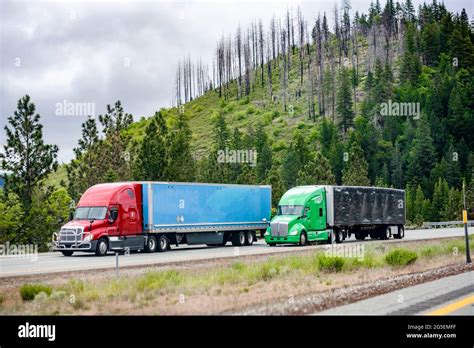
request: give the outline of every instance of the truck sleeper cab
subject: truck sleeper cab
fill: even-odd
[[[310,242],[318,242],[341,243],[353,234],[357,240],[363,240],[369,236],[373,239],[404,238],[405,212],[405,191],[385,188],[322,185],[324,186],[301,186],[292,188],[283,195],[279,203],[277,214],[272,220],[264,235],[266,243],[272,246],[279,244],[297,244],[304,245]]]
[[[267,228],[270,217],[271,188],[266,186],[205,184],[156,182],[126,182],[122,183],[101,184],[90,187],[83,195],[77,205],[73,219],[62,227],[59,232],[53,234],[54,249],[61,252],[66,256],[70,256],[76,251],[93,252],[101,257],[109,251],[142,250],[147,252],[164,251],[170,249],[170,244],[206,244],[210,246],[224,245],[230,240],[234,246],[252,245],[256,238],[256,231],[263,231]]]

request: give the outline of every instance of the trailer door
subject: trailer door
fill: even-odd
[[[317,194],[310,200],[309,207],[310,205],[309,218],[310,230],[322,230],[326,229],[326,206],[325,191],[324,189],[318,190]]]

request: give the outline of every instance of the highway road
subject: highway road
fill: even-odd
[[[471,271],[405,288],[392,292],[377,296],[350,304],[337,307],[316,313],[316,315],[474,315],[474,272]]]
[[[225,247],[189,246],[172,247],[172,250],[162,253],[147,254],[143,253],[133,253],[126,256],[121,254],[119,261],[120,266],[141,266],[171,263],[185,261],[194,261],[219,258],[229,258],[239,256],[265,254],[272,254],[281,252],[302,250],[303,247],[295,246],[282,246],[268,247],[262,239],[251,246],[235,247],[229,245]],[[76,253],[71,257],[66,257],[59,252],[39,254],[30,257],[0,256],[0,277],[27,275],[71,271],[76,271],[94,269],[114,268],[116,260],[113,254],[102,257],[97,257],[92,254],[84,253]],[[404,240],[420,240],[433,238],[463,236],[465,231],[461,228],[442,228],[444,229],[406,230]],[[324,247],[322,244],[317,246],[306,246],[305,249],[320,248]],[[350,243],[359,242],[352,238],[344,243]],[[391,239],[388,243],[398,241]],[[370,243],[369,239],[362,243]]]

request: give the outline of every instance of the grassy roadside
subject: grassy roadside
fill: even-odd
[[[140,314],[199,314],[215,313],[273,298],[312,291],[319,291],[353,282],[398,274],[411,271],[423,270],[443,265],[462,262],[465,249],[464,239],[450,240],[408,243],[403,248],[379,243],[361,244],[351,243],[343,244],[335,249],[319,249],[300,255],[269,256],[266,261],[259,262],[243,260],[209,269],[186,269],[150,270],[144,274],[120,278],[104,277],[98,279],[74,278],[58,283],[26,284],[20,287],[4,293],[0,296],[0,314],[117,314],[121,313]],[[358,254],[349,255],[358,247]]]

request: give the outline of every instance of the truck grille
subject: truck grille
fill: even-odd
[[[277,237],[286,237],[288,234],[288,223],[278,222],[274,222],[276,223],[271,223],[271,235]]]
[[[78,227],[80,228],[62,228],[59,233],[59,241],[62,242],[72,242],[77,243],[81,241],[82,241],[83,232],[83,228]]]

